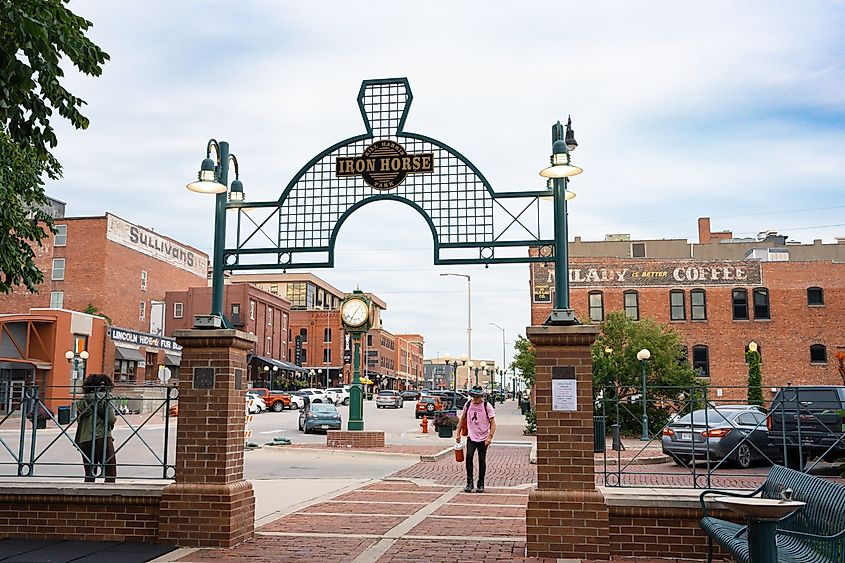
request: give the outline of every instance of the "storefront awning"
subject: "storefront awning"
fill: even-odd
[[[165,366],[175,367],[179,367],[181,362],[181,355],[171,354],[165,353],[164,362]]]
[[[123,360],[140,362],[138,361],[145,361],[144,357],[138,350],[131,348],[120,346],[115,346],[115,353],[116,359]]]
[[[270,366],[275,366],[283,370],[299,372],[303,373],[307,372],[307,369],[284,361],[257,355],[253,355],[252,358]]]

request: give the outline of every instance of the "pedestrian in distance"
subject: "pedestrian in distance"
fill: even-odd
[[[116,411],[112,403],[111,391],[113,387],[113,381],[105,374],[91,374],[84,381],[82,387],[84,396],[76,401],[77,425],[75,442],[81,452],[85,473],[85,482],[95,482],[96,466],[104,467],[105,482],[114,484],[116,476],[116,465],[114,445],[112,433],[116,420]]]
[[[474,460],[476,450],[478,453],[478,479],[475,492],[483,493],[486,474],[486,458],[487,450],[493,439],[496,430],[495,409],[486,401],[484,391],[481,386],[476,385],[469,390],[470,400],[464,404],[459,422],[456,443],[460,443],[462,435],[467,435],[467,443],[465,459],[467,482],[464,492],[473,492]]]

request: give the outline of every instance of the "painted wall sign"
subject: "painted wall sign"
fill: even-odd
[[[203,278],[207,276],[208,258],[189,248],[142,227],[133,224],[111,214],[107,214],[107,227],[106,238],[121,245],[192,273]]]
[[[182,351],[182,346],[176,343],[175,339],[146,333],[142,333],[117,327],[111,327],[108,334],[113,342],[122,342],[172,351]]]
[[[407,153],[402,145],[390,140],[381,140],[373,143],[366,148],[361,157],[336,157],[336,177],[346,177],[360,175],[367,184],[378,190],[389,190],[399,185],[409,173],[422,173],[434,171],[434,153]]]
[[[762,268],[760,260],[719,260],[709,261],[687,260],[619,260],[598,262],[575,260],[570,259],[569,280],[571,288],[650,287],[690,287],[735,285],[740,286],[755,286],[762,285]],[[550,303],[555,280],[554,265],[550,263],[532,263],[532,295],[534,303]]]

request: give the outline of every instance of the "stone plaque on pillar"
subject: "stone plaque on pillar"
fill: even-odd
[[[193,389],[214,389],[214,368],[202,367],[198,367],[193,369]]]

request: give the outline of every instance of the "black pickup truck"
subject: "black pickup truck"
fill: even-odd
[[[845,408],[845,386],[793,386],[785,387],[778,391],[773,400],[767,417],[768,439],[772,445],[783,448],[786,455],[786,463],[788,467],[801,470],[809,458],[820,458],[825,461],[833,462],[845,458],[845,417],[842,413]]]

